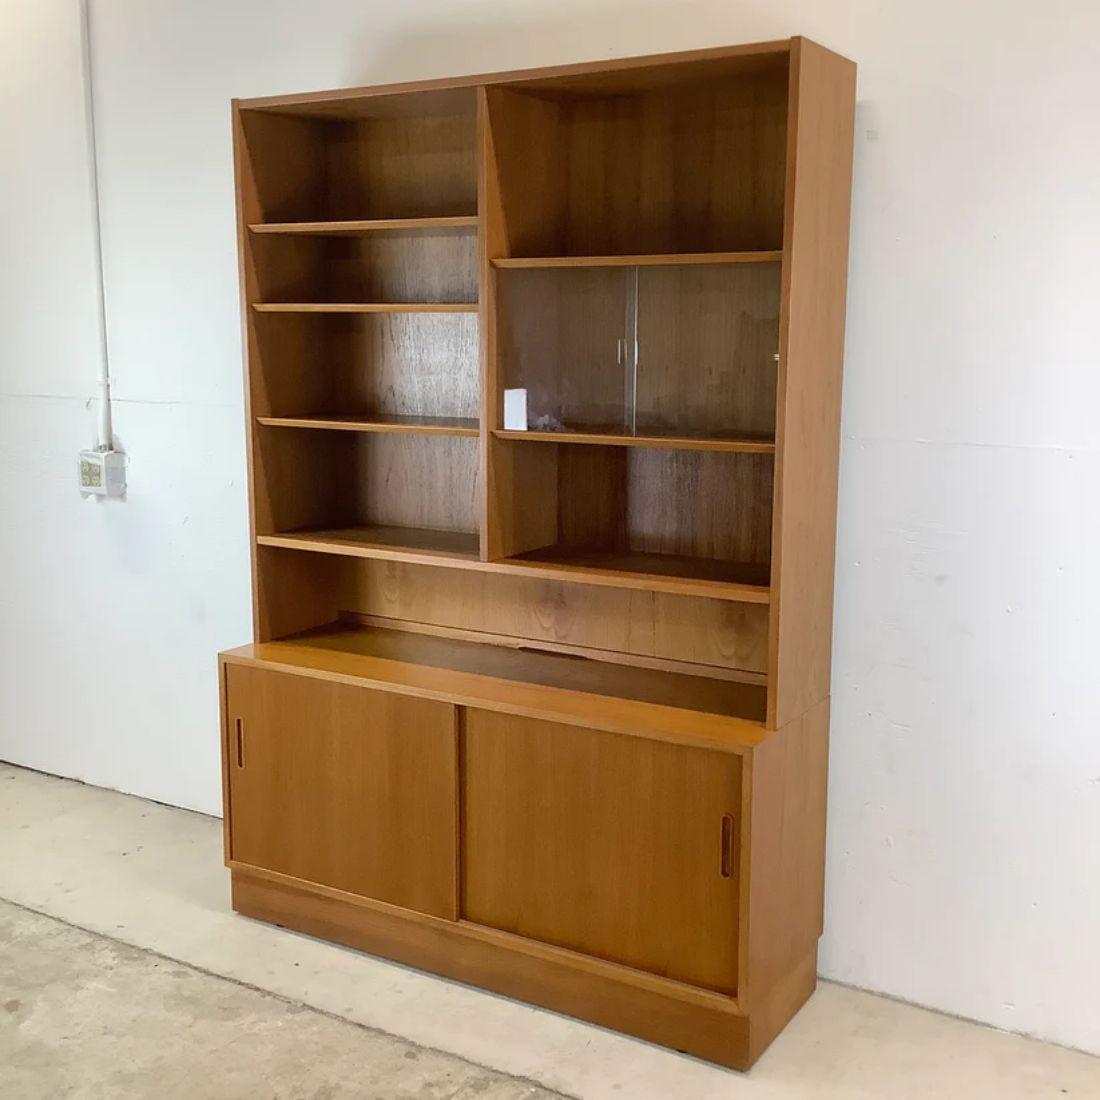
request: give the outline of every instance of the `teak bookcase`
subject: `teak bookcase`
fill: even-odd
[[[804,40],[233,103],[246,369],[255,643],[221,655],[226,855],[238,911],[619,1029],[732,1067],[748,1067],[813,991],[821,930],[835,515],[855,82],[853,63]],[[503,425],[503,390],[526,390],[528,425]]]

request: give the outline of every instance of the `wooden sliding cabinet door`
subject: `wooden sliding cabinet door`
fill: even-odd
[[[703,987],[733,994],[737,981],[737,846],[741,759],[735,755],[472,709],[466,712],[463,737],[463,918]]]
[[[226,667],[230,835],[231,860],[441,917],[456,917],[456,736],[454,708],[447,704],[259,668],[230,665]]]

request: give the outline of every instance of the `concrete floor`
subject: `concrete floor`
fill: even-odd
[[[798,1100],[1100,1098],[1100,1060],[826,983],[749,1074],[739,1075],[620,1035],[236,916],[229,910],[227,875],[221,865],[220,821],[0,764],[0,896],[23,909],[0,908],[0,1098],[165,1096],[208,1097],[537,1097],[556,1093],[592,1100]]]
[[[0,901],[0,1096],[24,1100],[157,1098],[251,1100],[258,1096],[285,1098],[385,1097],[430,1100],[548,1100],[560,1094],[307,1008],[16,907]]]

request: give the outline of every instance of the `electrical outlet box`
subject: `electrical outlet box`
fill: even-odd
[[[78,466],[78,475],[79,487],[82,494],[110,497],[122,497],[126,489],[125,469],[126,459],[124,452],[111,450],[88,450],[79,453]]]

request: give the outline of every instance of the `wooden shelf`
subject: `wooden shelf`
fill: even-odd
[[[309,530],[256,536],[258,545],[334,555],[387,560],[531,577],[604,587],[623,588],[755,604],[769,603],[770,587],[755,575],[747,580],[745,567],[732,563],[672,555],[605,552],[551,546],[516,557],[487,561],[478,559],[478,536],[471,533],[375,526]]]
[[[472,418],[390,416],[357,417],[353,416],[320,416],[278,417],[264,416],[255,418],[258,423],[267,426],[291,428],[360,432],[393,433],[477,437],[479,433],[478,419]]]
[[[629,447],[643,447],[688,450],[699,450],[761,454],[775,454],[775,440],[758,438],[726,438],[706,436],[681,436],[647,434],[627,435],[608,432],[597,432],[493,429],[492,433],[495,437],[503,439],[536,442],[569,443]]]
[[[262,313],[425,313],[478,312],[478,303],[317,303],[253,303],[253,310]]]
[[[772,263],[782,261],[783,255],[781,250],[766,251],[720,252],[583,256],[515,257],[496,258],[491,261],[493,266],[501,269],[592,267],[659,266],[678,266],[749,263]]]
[[[480,541],[475,533],[373,525],[335,529],[316,529],[257,536],[258,545],[305,550],[346,556],[398,560],[414,563],[468,565],[477,561]]]
[[[510,567],[533,567],[543,575],[576,582],[593,583],[655,591],[765,604],[771,599],[766,576],[768,567],[679,555],[593,549],[554,545],[502,560]]]
[[[463,216],[361,220],[265,223],[249,224],[249,230],[255,234],[274,235],[340,236],[358,237],[381,232],[439,232],[477,230],[478,216]]]
[[[507,645],[486,644],[397,629],[358,626],[348,622],[338,622],[281,640],[235,651],[271,664],[283,663],[338,677],[352,676],[423,695],[426,681],[435,695],[464,705],[521,709],[551,719],[582,717],[587,725],[603,726],[629,735],[731,750],[756,744],[764,738],[765,686],[627,666]]]

